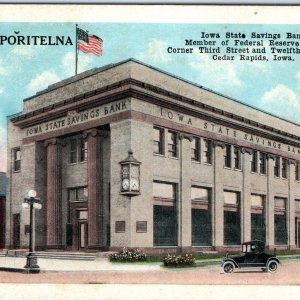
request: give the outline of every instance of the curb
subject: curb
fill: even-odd
[[[29,274],[35,274],[40,273],[40,269],[39,268],[33,269],[35,268],[29,269],[31,268],[14,268],[4,267],[0,267],[0,271],[9,272],[13,272]]]

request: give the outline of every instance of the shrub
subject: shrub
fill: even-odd
[[[194,265],[195,263],[195,258],[193,258],[192,254],[179,255],[177,256],[168,254],[163,260],[164,266],[175,266],[173,267],[187,266]]]
[[[118,253],[112,254],[109,257],[110,261],[127,262],[133,262],[142,261],[146,261],[146,254],[141,251],[142,250],[136,249],[129,249],[124,247],[123,250]]]

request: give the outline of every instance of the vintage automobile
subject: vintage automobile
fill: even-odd
[[[265,271],[265,270],[271,273],[275,272],[278,268],[279,261],[276,257],[276,252],[272,255],[265,253],[265,242],[257,240],[252,241],[246,242],[242,244],[242,254],[237,256],[227,256],[223,258],[221,267],[225,273],[232,273],[236,268],[240,269],[245,268],[259,268]]]

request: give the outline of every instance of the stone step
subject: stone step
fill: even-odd
[[[38,256],[37,257],[48,259],[56,259],[75,260],[85,260],[92,261],[96,259],[96,255],[94,254],[85,253],[75,252],[50,252],[47,251],[43,252],[36,252],[34,253]]]
[[[96,258],[101,259],[108,259],[111,254],[116,253],[117,252],[109,251],[87,252],[80,252],[60,251],[36,251],[35,253],[38,257],[48,259],[67,259],[72,260],[70,259],[79,260],[95,260]],[[6,251],[2,254],[5,255],[13,257],[25,257],[28,253],[28,249],[14,249],[10,250],[4,250]],[[0,248],[0,252],[1,254],[1,250]]]
[[[6,249],[0,249],[0,257],[2,257],[7,256],[8,250]]]

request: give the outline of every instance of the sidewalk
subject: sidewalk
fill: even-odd
[[[104,258],[97,258],[93,261],[77,260],[48,259],[42,258],[38,258],[38,263],[41,272],[65,272],[88,271],[92,272],[93,271],[156,271],[161,269],[162,262],[154,262],[136,263],[132,264],[128,263],[111,263],[108,259]],[[23,270],[26,263],[26,257],[0,257],[0,271],[11,271],[20,272]]]

